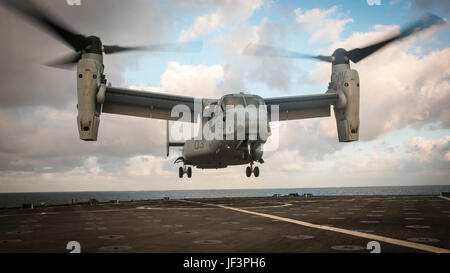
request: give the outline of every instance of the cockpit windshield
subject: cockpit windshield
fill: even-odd
[[[225,96],[222,101],[222,105],[232,105],[237,106],[235,105],[240,105],[244,106],[243,96]]]
[[[259,105],[264,105],[264,101],[260,98],[255,96],[249,97],[251,96],[246,96],[245,99],[247,106],[249,105],[253,105],[257,107],[261,106]]]

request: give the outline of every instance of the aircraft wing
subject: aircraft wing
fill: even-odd
[[[288,120],[292,120],[301,119],[330,116],[330,105],[335,104],[338,100],[338,94],[334,93],[326,93],[324,94],[311,95],[297,96],[291,96],[272,98],[268,98],[264,99],[267,106],[267,109],[270,113],[272,106],[279,105],[279,121]],[[272,116],[269,112],[269,118]]]
[[[192,113],[191,120],[193,123],[196,117],[194,111],[195,97],[190,97],[170,94],[154,92],[135,90],[111,87],[106,87],[105,100],[103,104],[102,112],[107,113],[133,116],[167,120],[178,120],[180,117],[172,117],[171,112],[174,106],[179,105],[185,105],[189,108],[191,115]],[[198,109],[202,109],[201,102],[203,101],[199,98],[200,108]]]

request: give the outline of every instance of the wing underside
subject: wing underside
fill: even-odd
[[[195,116],[194,111],[195,98],[191,97],[168,94],[162,93],[142,91],[118,88],[107,87],[105,95],[105,101],[103,105],[102,112],[107,113],[134,116],[139,117],[169,120],[178,120],[180,117],[172,117],[171,113],[173,108],[177,105],[184,105],[188,107],[192,115],[190,121],[194,121]],[[197,101],[201,104],[201,99]]]
[[[270,98],[264,99],[267,106],[268,111],[270,112],[272,108],[271,106],[279,106],[279,121],[289,120],[304,119],[308,118],[325,117],[330,116],[330,106],[336,103],[339,99],[337,93],[326,93],[324,94],[311,95],[299,96],[290,96],[286,97]]]
[[[196,102],[200,103],[200,109],[202,109],[202,99],[197,100],[193,97],[184,96],[153,92],[125,89],[121,88],[107,87],[105,95],[105,101],[103,105],[102,112],[107,113],[133,116],[167,120],[178,120],[180,117],[172,117],[171,113],[173,108],[177,105],[182,105],[187,106],[192,114],[191,119],[193,122],[196,117],[194,106]],[[338,99],[338,95],[334,93],[327,93],[323,94],[269,98],[264,99],[269,113],[272,109],[272,106],[279,106],[279,121],[324,117],[330,116],[330,106],[336,103]]]

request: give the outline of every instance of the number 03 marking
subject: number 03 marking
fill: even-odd
[[[204,142],[202,141],[196,141],[194,142],[195,148],[195,150],[202,149],[204,148]]]

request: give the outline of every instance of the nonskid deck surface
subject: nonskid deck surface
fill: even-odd
[[[215,252],[249,253],[262,252],[266,253],[353,252],[369,252],[366,245],[371,241],[376,241],[380,244],[381,252],[445,252],[450,250],[450,201],[436,196],[343,196],[339,197],[224,198],[173,200],[158,200],[135,202],[126,202],[118,204],[106,203],[94,205],[80,205],[45,207],[30,209],[10,209],[0,210],[0,252],[69,252],[66,248],[68,241],[78,241],[81,247],[81,252],[187,252],[204,253]]]

